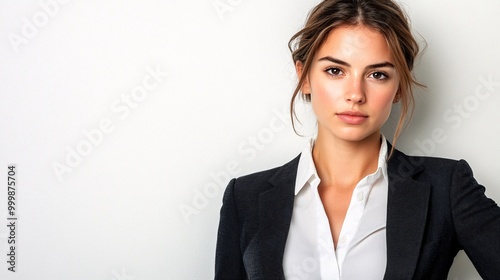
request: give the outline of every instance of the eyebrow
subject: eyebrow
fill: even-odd
[[[318,61],[329,61],[338,64],[343,65],[347,67],[351,67],[352,66],[348,63],[338,59],[334,58],[330,56],[326,56],[319,59]],[[395,68],[395,67],[392,63],[388,62],[382,62],[384,63],[380,63],[369,65],[365,68],[368,69],[372,69],[377,68],[388,67]]]

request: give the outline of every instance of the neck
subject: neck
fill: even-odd
[[[326,137],[319,133],[313,150],[313,157],[317,172],[321,180],[321,184],[326,187],[330,187],[346,189],[346,188],[353,189],[360,180],[370,174],[375,172],[378,166],[378,160],[380,148],[380,133],[378,132],[360,141],[348,141],[333,137]]]

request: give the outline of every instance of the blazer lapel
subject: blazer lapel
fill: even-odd
[[[417,158],[408,156],[396,150],[388,163],[389,187],[387,211],[386,237],[387,241],[387,265],[384,279],[412,279],[416,268],[417,263],[425,228],[430,192],[430,185],[425,182],[417,181],[417,176],[423,169],[422,162],[415,162]]]
[[[300,155],[295,158],[295,159],[281,167],[270,179],[269,182],[272,186],[269,190],[262,192],[259,196],[259,200],[258,204],[259,210],[259,221],[258,240],[261,244],[259,253],[262,271],[256,275],[257,278],[272,279],[284,279],[283,262],[284,251],[290,225],[292,214],[294,198],[294,189],[298,164]]]

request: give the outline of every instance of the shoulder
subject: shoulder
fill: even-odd
[[[414,156],[408,155],[396,149],[388,162],[388,172],[394,176],[401,177],[410,177],[425,174],[432,177],[436,176],[441,177],[445,177],[453,175],[456,171],[458,169],[463,171],[470,170],[468,163],[464,160],[459,160],[439,157],[423,156]]]
[[[287,194],[291,195],[293,201],[293,193],[295,182],[296,172],[300,156],[300,154],[289,162],[281,166],[232,179],[229,183],[225,191],[223,201],[222,213],[230,212],[237,213],[238,221],[256,220],[258,215],[259,198],[261,194],[271,190],[279,190],[278,196],[288,197]]]
[[[231,181],[233,186],[233,190],[236,196],[245,196],[254,194],[258,194],[267,190],[271,188],[277,184],[284,179],[293,179],[293,183],[295,180],[298,163],[300,158],[300,154],[295,158],[281,166],[253,173],[236,178]]]
[[[403,182],[403,185],[409,181],[406,180],[414,180],[430,186],[432,193],[440,193],[446,197],[456,191],[462,191],[470,187],[476,188],[484,192],[484,188],[476,182],[472,169],[466,161],[462,159],[459,160],[439,157],[419,156],[410,156],[396,150],[393,155],[389,160],[387,169],[390,181],[396,185]]]

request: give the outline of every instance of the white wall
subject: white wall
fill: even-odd
[[[0,5],[0,154],[0,177],[7,183],[7,165],[14,163],[17,167],[17,232],[16,273],[8,272],[5,260],[0,263],[0,279],[212,279],[216,235],[222,192],[229,178],[282,164],[296,155],[307,140],[294,135],[288,120],[288,102],[296,79],[286,44],[303,23],[307,13],[318,1],[253,0],[83,1],[2,1]],[[496,0],[461,1],[453,0],[405,0],[405,5],[416,29],[428,42],[428,50],[416,69],[417,76],[428,88],[418,91],[418,108],[411,126],[398,145],[403,151],[467,159],[473,167],[477,180],[488,187],[487,194],[500,202],[500,187],[497,180],[500,130],[498,111],[500,107],[500,57],[497,50],[500,44],[500,3]],[[0,260],[7,259],[7,189],[2,187],[0,193]],[[449,279],[480,279],[465,255],[460,254]],[[474,94],[484,79],[493,81],[489,96],[480,101]],[[437,144],[431,137],[436,128],[446,135],[446,141]],[[218,14],[213,3],[232,5],[230,9]],[[454,111],[460,103],[467,109],[461,115]],[[180,209],[191,209],[191,215],[183,215]],[[87,140],[86,132],[92,134],[94,144]],[[45,11],[39,3],[52,3]]]

